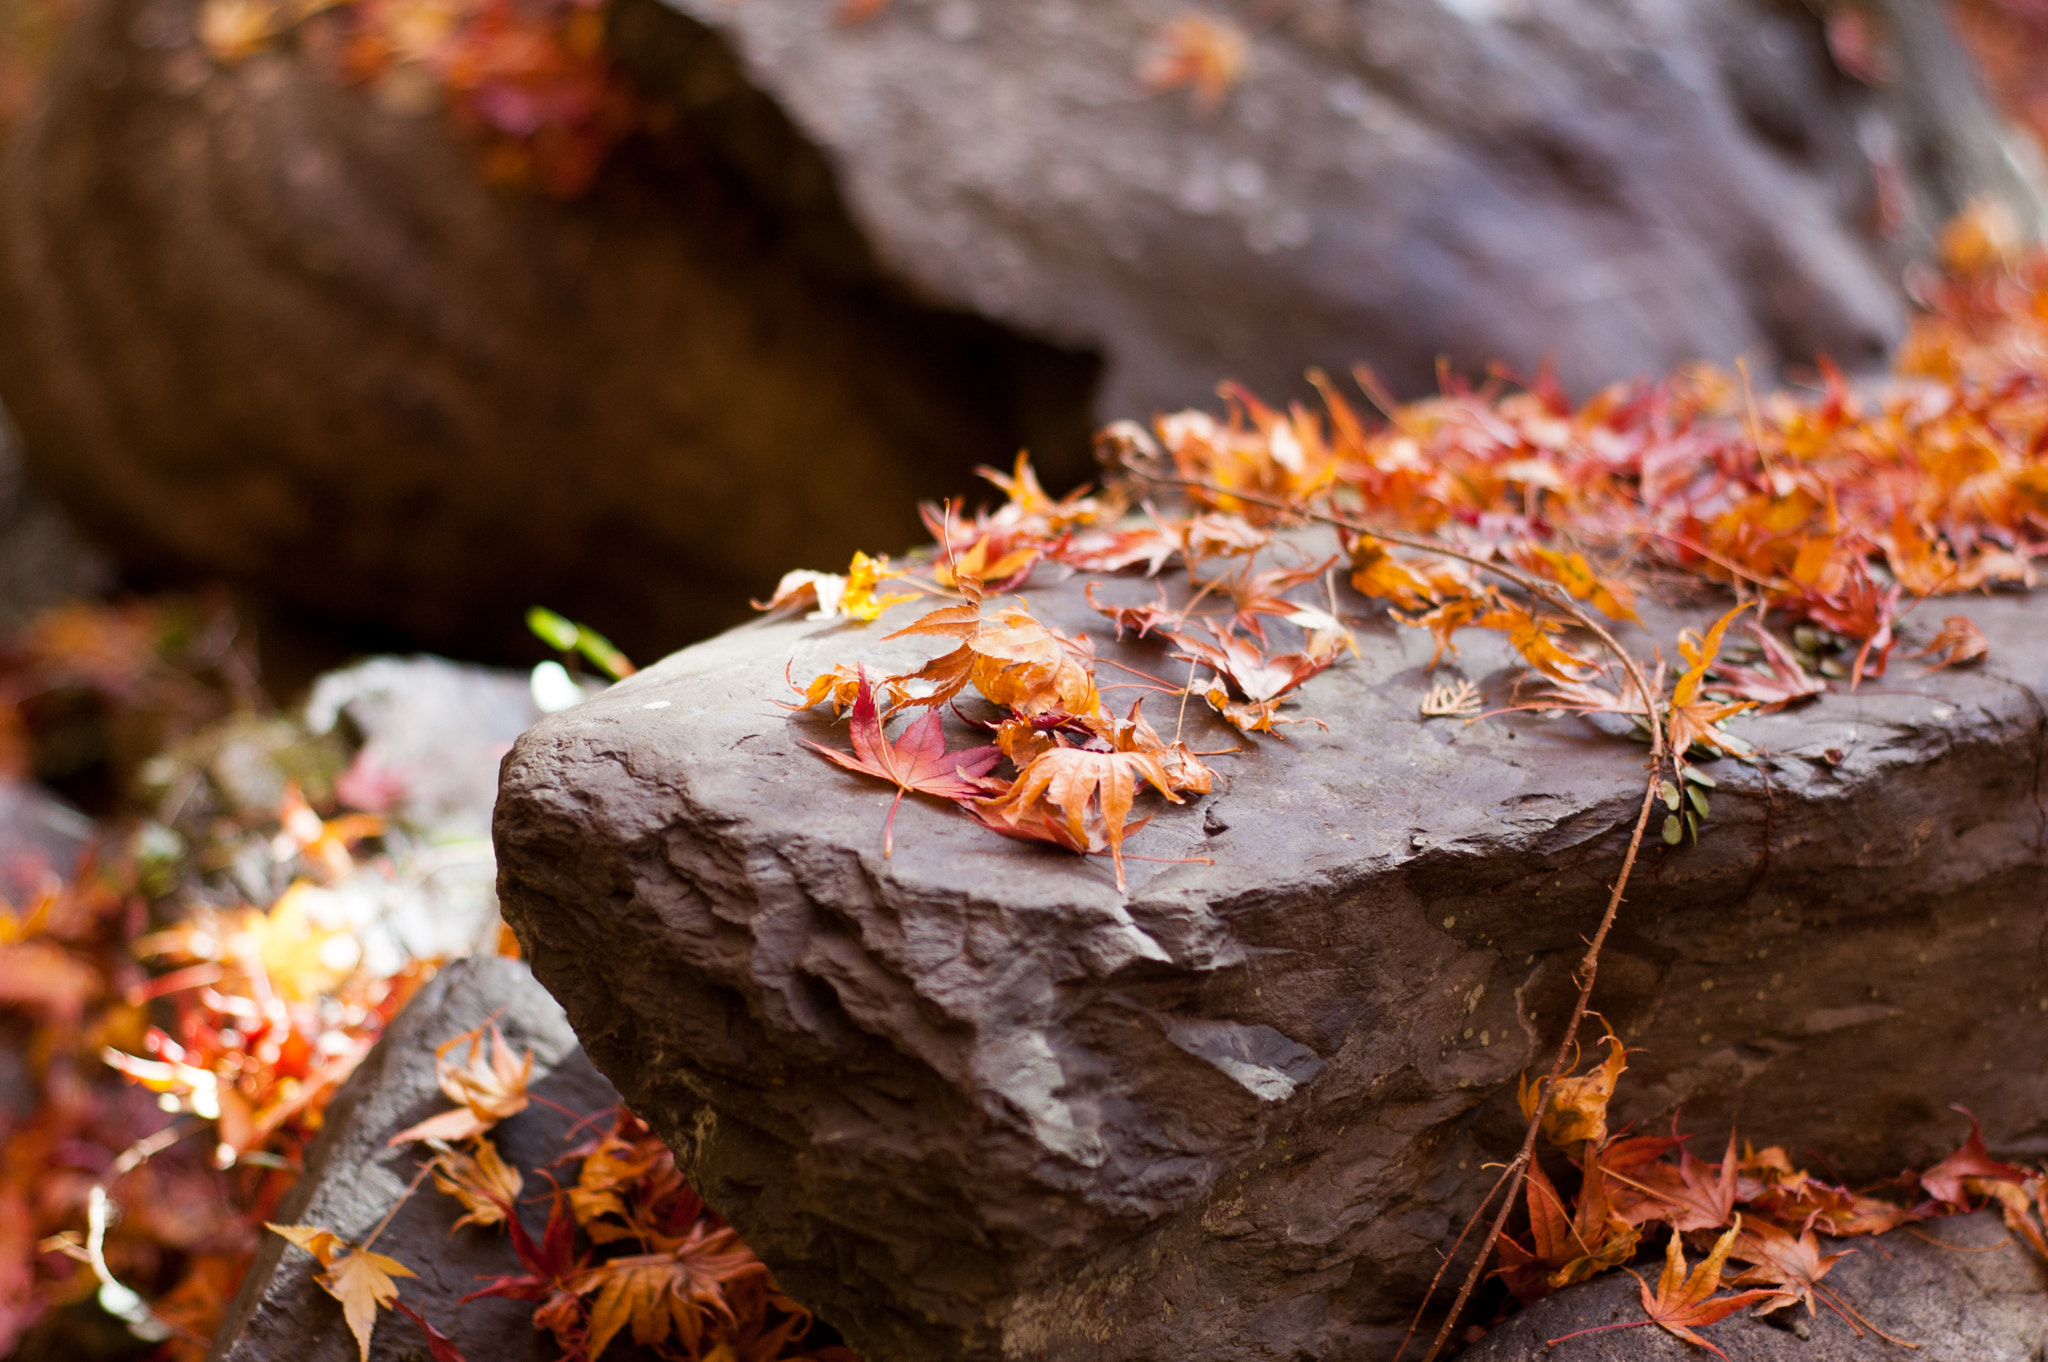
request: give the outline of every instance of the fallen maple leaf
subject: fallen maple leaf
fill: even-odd
[[[1973,1112],[1958,1105],[1951,1108],[1968,1117],[1971,1127],[1970,1134],[1962,1147],[1919,1175],[1920,1185],[1934,1200],[1961,1209],[1968,1209],[1970,1204],[1965,1185],[1965,1179],[1984,1178],[2019,1183],[2027,1178],[2025,1171],[1992,1158],[1983,1144],[1981,1127]]]
[[[391,1137],[388,1145],[396,1146],[410,1141],[436,1139],[452,1142],[477,1136],[528,1106],[527,1088],[534,1060],[530,1050],[517,1060],[496,1025],[491,1023],[488,1050],[481,1026],[452,1038],[435,1049],[437,1079],[444,1094],[461,1105],[457,1110],[441,1113]],[[469,1049],[462,1064],[449,1062],[447,1053],[467,1041]]]
[[[1718,1240],[1708,1258],[1688,1274],[1680,1235],[1674,1232],[1667,1243],[1666,1261],[1655,1292],[1638,1275],[1642,1304],[1648,1318],[1586,1329],[1545,1341],[1549,1347],[1584,1334],[1654,1324],[1684,1341],[1705,1348],[1726,1360],[1727,1354],[1695,1332],[1750,1304],[1766,1301],[1790,1303],[1792,1297],[1782,1292],[1756,1288],[1716,1298],[1713,1293],[1719,1289],[1722,1270],[1742,1226],[1739,1218]]]
[[[769,602],[752,602],[757,610],[768,611],[785,608],[813,607],[805,618],[816,620],[844,619],[862,622],[872,621],[892,605],[916,599],[916,593],[877,594],[881,582],[906,575],[901,569],[890,569],[887,556],[872,556],[856,551],[845,575],[796,569],[783,575]]]
[[[361,1362],[369,1362],[369,1347],[378,1309],[391,1306],[399,1292],[394,1278],[417,1275],[397,1260],[354,1245],[327,1229],[310,1226],[283,1226],[265,1221],[266,1227],[313,1255],[325,1269],[314,1279],[343,1306],[344,1318],[358,1344]]]
[[[1250,52],[1250,39],[1240,27],[1225,18],[1189,11],[1170,19],[1154,34],[1151,49],[1140,68],[1139,76],[1149,90],[1159,93],[1192,86],[1194,107],[1203,112],[1213,111],[1241,78]]]
[[[893,821],[904,794],[914,791],[952,800],[975,798],[986,792],[977,779],[997,764],[1001,754],[993,745],[950,751],[946,749],[941,717],[937,708],[929,709],[892,744],[886,736],[872,690],[862,667],[851,717],[852,755],[806,740],[807,745],[843,768],[893,782],[898,789],[885,820],[883,846],[885,859],[893,855]]]
[[[1632,1223],[1642,1224],[1661,1221],[1677,1232],[1718,1229],[1727,1225],[1734,1213],[1738,1187],[1738,1164],[1735,1133],[1732,1128],[1724,1158],[1717,1167],[1705,1164],[1681,1144],[1679,1165],[1659,1163],[1643,1170],[1637,1178],[1628,1180],[1628,1185],[1645,1195],[1640,1199],[1633,1198],[1621,1214]]]
[[[597,1359],[617,1334],[630,1324],[634,1342],[644,1348],[659,1345],[673,1334],[688,1355],[696,1356],[708,1321],[735,1322],[726,1291],[743,1281],[768,1279],[768,1270],[730,1228],[709,1226],[699,1221],[681,1241],[667,1251],[609,1259],[583,1272],[575,1288],[579,1295],[597,1294],[591,1308],[589,1356]]]
[[[443,1145],[429,1164],[436,1188],[459,1199],[467,1212],[455,1222],[450,1231],[471,1223],[481,1227],[505,1223],[523,1187],[523,1179],[517,1168],[505,1163],[491,1139],[479,1134],[473,1151],[467,1152]]]
[[[1804,1303],[1810,1314],[1815,1313],[1814,1293],[1818,1283],[1847,1252],[1821,1255],[1818,1243],[1810,1227],[1797,1236],[1767,1221],[1757,1221],[1743,1229],[1731,1251],[1731,1258],[1752,1265],[1730,1281],[1732,1285],[1755,1285],[1775,1288]]]
[[[1940,629],[1925,647],[1910,655],[1916,658],[1933,658],[1927,670],[1932,671],[1979,662],[1989,653],[1988,640],[1978,625],[1967,616],[1955,615],[1945,618]]]
[[[539,1302],[532,1317],[536,1328],[549,1331],[568,1356],[583,1356],[588,1332],[585,1304],[576,1288],[587,1266],[587,1255],[577,1255],[575,1244],[576,1223],[569,1209],[566,1195],[558,1191],[551,1200],[549,1217],[541,1243],[536,1244],[515,1212],[506,1219],[514,1248],[525,1273],[499,1277],[458,1300],[458,1306],[479,1298],[496,1297]]]
[[[452,1338],[430,1323],[425,1317],[401,1300],[395,1300],[392,1304],[394,1309],[413,1321],[427,1337],[430,1362],[468,1362],[456,1346]]]
[[[1621,1073],[1626,1069],[1626,1050],[1611,1030],[1601,1040],[1610,1050],[1600,1066],[1586,1075],[1560,1078],[1553,1086],[1542,1119],[1542,1134],[1554,1145],[1569,1152],[1585,1141],[1597,1145],[1607,1140],[1606,1111]],[[1534,1118],[1541,1094],[1542,1082],[1530,1082],[1525,1074],[1518,1082],[1518,1102],[1525,1118]]]
[[[1711,669],[1716,678],[1713,688],[1734,698],[1756,702],[1760,712],[1776,710],[1794,702],[1824,693],[1827,689],[1826,681],[1807,672],[1792,649],[1752,620],[1748,626],[1762,651],[1762,668],[1754,668],[1716,661]]]
[[[1431,687],[1420,704],[1420,713],[1423,718],[1444,717],[1474,717],[1483,709],[1482,696],[1477,686],[1467,679],[1459,678],[1454,682],[1441,682]]]
[[[1004,823],[1015,829],[1036,828],[1042,820],[1063,822],[1072,847],[1087,847],[1098,834],[1112,857],[1118,890],[1125,889],[1122,848],[1139,778],[1150,784],[1173,803],[1182,802],[1157,750],[1099,752],[1058,746],[1035,757],[1003,794],[976,800],[970,809],[986,824]]]

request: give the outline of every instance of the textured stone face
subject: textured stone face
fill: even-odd
[[[1117,894],[1106,865],[999,838],[945,807],[910,798],[898,816],[894,859],[880,855],[888,788],[835,770],[799,745],[846,740],[822,715],[787,715],[784,682],[856,658],[897,671],[936,650],[880,637],[916,611],[902,606],[874,627],[762,622],[696,647],[527,732],[505,763],[496,826],[503,910],[598,1066],[677,1149],[696,1184],[796,1293],[873,1359],[1233,1359],[1377,1356],[1521,1129],[1511,1089],[1568,1011],[1570,979],[1640,801],[1643,750],[1576,720],[1507,713],[1469,725],[1417,719],[1429,641],[1383,621],[1360,629],[1363,656],[1309,682],[1298,711],[1328,721],[1217,759],[1216,793],[1160,815],[1131,841],[1129,896]],[[1720,761],[1711,821],[1698,847],[1649,848],[1604,959],[1595,1005],[1634,1048],[1615,1117],[1770,1143],[1820,1150],[1842,1179],[1879,1178],[1949,1151],[1967,1129],[1946,1103],[1974,1108],[1994,1148],[2016,1155],[2048,1151],[2039,1056],[2048,1043],[2040,767],[2048,651],[2038,601],[2008,598],[1958,604],[1992,640],[1985,670],[1924,676],[1896,660],[1891,680],[1736,727],[1769,754],[1767,773]],[[1115,644],[1072,582],[1030,591],[1035,614],[1098,639],[1105,658],[1177,680],[1184,666],[1148,643]],[[1490,638],[1470,637],[1457,661],[1496,708],[1515,676]],[[1705,611],[1647,610],[1650,634],[1624,633],[1642,655]],[[1234,745],[1206,714],[1189,711],[1196,749]],[[1136,604],[1151,585],[1127,580],[1105,595]]]
[[[834,162],[858,225],[889,267],[933,297],[1106,356],[1102,412],[1130,418],[1204,401],[1222,376],[1274,393],[1299,390],[1304,366],[1371,362],[1399,393],[1431,389],[1439,356],[1471,371],[1498,359],[1528,371],[1550,358],[1574,391],[1698,358],[1809,361],[1817,349],[1852,367],[1874,361],[1901,322],[1900,255],[1973,192],[2020,191],[1967,65],[1932,10],[1886,0],[1872,29],[1906,33],[1886,54],[1901,74],[1882,97],[1837,72],[1812,15],[1750,0],[1663,5],[1464,0],[1306,0],[1280,8],[1145,0],[894,0],[873,19],[847,27],[822,0],[668,0],[730,41],[748,74]],[[1162,24],[1189,7],[1228,16],[1254,36],[1242,82],[1211,115],[1192,110],[1187,92],[1149,94],[1136,71]]]

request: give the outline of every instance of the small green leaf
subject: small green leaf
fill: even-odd
[[[1700,819],[1710,818],[1709,803],[1703,791],[1697,788],[1689,788],[1687,794],[1690,802]]]
[[[576,649],[581,631],[577,625],[563,616],[544,607],[534,606],[527,612],[526,622],[530,630],[544,642],[558,651],[567,652]]]
[[[1669,811],[1675,812],[1680,808],[1681,796],[1678,787],[1668,780],[1660,782],[1658,790],[1658,795]]]
[[[586,626],[577,625],[576,649],[595,666],[616,681],[633,675],[636,669],[626,656],[603,636]]]
[[[1710,789],[1717,788],[1717,781],[1711,776],[1696,766],[1688,765],[1682,768],[1681,774],[1685,780],[1704,786]]]
[[[1662,831],[1662,839],[1666,844],[1675,846],[1681,841],[1683,834],[1683,828],[1680,818],[1675,814],[1668,814],[1663,822]]]
[[[1688,810],[1684,815],[1684,819],[1687,830],[1690,834],[1694,845],[1697,845],[1700,824],[1699,819]]]

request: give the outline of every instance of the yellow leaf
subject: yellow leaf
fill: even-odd
[[[378,1309],[386,1307],[399,1296],[394,1278],[416,1276],[413,1272],[395,1259],[358,1248],[326,1228],[311,1226],[287,1226],[266,1222],[266,1227],[313,1255],[326,1269],[314,1279],[342,1305],[345,1320],[358,1343],[361,1362],[369,1362],[369,1347]]]
[[[399,1295],[394,1277],[414,1277],[414,1273],[392,1258],[364,1250],[355,1250],[336,1261],[316,1279],[326,1291],[342,1304],[344,1317],[359,1346],[360,1362],[369,1362],[369,1347],[378,1309],[389,1306]]]

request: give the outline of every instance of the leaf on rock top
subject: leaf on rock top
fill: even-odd
[[[986,793],[978,779],[994,766],[1002,755],[993,745],[947,751],[941,717],[934,707],[906,728],[894,743],[887,738],[874,695],[863,668],[859,672],[851,722],[852,755],[806,740],[807,745],[841,767],[892,782],[898,789],[884,824],[884,858],[893,856],[893,821],[904,794],[914,791],[952,800],[969,799]]]
[[[358,1343],[361,1362],[368,1362],[370,1342],[378,1309],[389,1307],[399,1296],[395,1278],[415,1276],[408,1267],[389,1257],[359,1248],[327,1229],[310,1226],[282,1226],[267,1222],[265,1226],[316,1257],[325,1269],[315,1278],[325,1291],[342,1304],[345,1321]]]
[[[433,1116],[389,1138],[392,1146],[418,1140],[437,1139],[452,1142],[477,1136],[528,1106],[527,1088],[534,1060],[530,1050],[516,1058],[496,1024],[490,1024],[487,1046],[483,1026],[457,1035],[436,1048],[437,1079],[444,1094],[461,1105],[457,1110]],[[449,1060],[449,1052],[466,1042],[469,1048],[461,1064]]]

